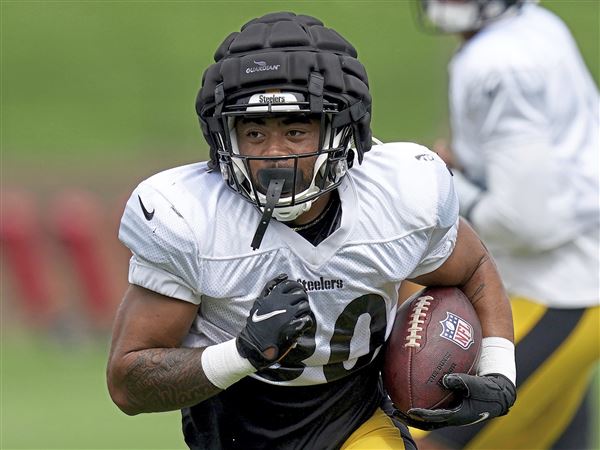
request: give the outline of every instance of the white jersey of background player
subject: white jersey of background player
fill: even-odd
[[[510,293],[526,296],[552,307],[584,307],[598,303],[600,205],[599,200],[600,102],[597,89],[566,26],[554,14],[534,4],[525,4],[521,9],[485,26],[456,53],[450,64],[450,103],[453,138],[452,147],[457,161],[464,169],[465,179],[458,171],[456,178],[462,213],[468,211],[469,218],[494,256]]]
[[[462,43],[449,65],[450,85],[449,98],[453,139],[451,149],[438,145],[439,154],[455,168],[455,181],[462,215],[468,217],[495,258],[511,298],[514,319],[519,400],[509,416],[475,426],[440,430],[423,438],[418,446],[424,450],[432,448],[493,449],[558,449],[589,448],[588,435],[594,424],[585,402],[585,394],[600,355],[598,336],[599,312],[599,231],[598,162],[600,122],[598,93],[566,25],[551,12],[527,0],[421,0],[424,14],[439,30],[459,35]]]
[[[416,144],[397,143],[374,146],[362,164],[349,171],[339,189],[343,213],[339,229],[316,248],[286,224],[272,221],[259,249],[254,251],[250,246],[260,214],[254,205],[243,201],[223,183],[220,172],[208,172],[206,163],[198,163],[162,172],[141,183],[129,199],[122,221],[120,239],[134,252],[130,263],[129,282],[162,294],[200,305],[200,312],[184,345],[192,347],[220,344],[237,336],[245,323],[251,306],[274,271],[291,274],[305,286],[317,324],[316,335],[302,336],[298,348],[316,348],[313,353],[298,360],[306,369],[282,367],[256,376],[264,380],[286,384],[315,384],[336,379],[360,368],[372,360],[389,334],[394,320],[400,281],[436,270],[453,250],[457,230],[458,204],[449,171],[437,155]],[[355,331],[350,341],[336,334],[336,322],[342,314],[355,320]],[[340,342],[349,342],[351,346],[339,348]],[[409,193],[401,185],[413,187]],[[332,342],[337,351],[330,352]],[[397,171],[388,170],[391,164]]]

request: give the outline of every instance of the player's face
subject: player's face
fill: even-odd
[[[260,193],[266,193],[270,180],[277,178],[282,178],[286,180],[282,195],[290,195],[294,171],[295,160],[297,160],[296,181],[296,193],[301,192],[309,187],[313,176],[313,171],[317,156],[312,155],[298,158],[290,158],[290,156],[314,154],[318,150],[319,141],[320,125],[318,120],[304,116],[289,116],[263,118],[253,117],[239,119],[236,124],[236,134],[239,150],[241,155],[252,157],[278,158],[278,159],[249,160],[250,175]]]

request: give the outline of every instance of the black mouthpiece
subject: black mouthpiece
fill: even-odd
[[[278,201],[281,195],[283,187],[286,181],[285,179],[271,179],[269,183],[266,195],[266,203],[258,226],[251,244],[253,250],[257,250],[259,248],[265,233],[274,211],[274,208]]]

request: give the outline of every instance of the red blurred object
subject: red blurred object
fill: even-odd
[[[461,290],[453,287],[424,288],[412,296],[402,304],[398,310],[394,325],[386,347],[383,376],[385,387],[396,408],[405,413],[412,408],[425,408],[430,409],[451,407],[455,399],[454,394],[444,388],[442,384],[442,377],[447,373],[475,373],[480,354],[482,337],[481,325],[473,306]]]
[[[11,278],[12,284],[16,292],[16,297],[20,299],[26,316],[37,325],[46,325],[52,318],[55,308],[53,294],[51,268],[51,258],[44,243],[44,231],[40,221],[38,205],[31,194],[24,192],[4,190],[2,194],[2,208],[0,222],[0,238],[7,275]]]
[[[53,221],[56,232],[63,244],[84,296],[86,308],[93,322],[97,324],[104,324],[110,320],[113,314],[114,288],[106,253],[107,247],[107,242],[110,238],[107,227],[106,209],[100,200],[88,192],[73,190],[59,194],[52,207]]]

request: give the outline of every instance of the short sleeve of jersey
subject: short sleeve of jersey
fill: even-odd
[[[434,225],[430,231],[429,244],[419,264],[408,278],[409,279],[432,272],[441,266],[451,254],[454,248],[456,242],[458,227],[458,198],[455,191],[452,179],[452,175],[444,163],[436,156],[436,175],[435,179],[437,190],[437,201],[436,216],[434,219]]]
[[[135,284],[164,295],[197,304],[200,302],[200,297],[194,288],[197,284],[199,273],[197,262],[198,248],[192,231],[183,217],[163,195],[144,181],[134,191],[128,201],[122,218],[119,233],[119,240],[130,249],[133,255],[130,261],[128,280],[131,284]]]

